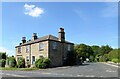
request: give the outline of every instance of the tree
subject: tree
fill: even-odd
[[[9,62],[9,66],[11,67],[15,67],[17,64],[16,60],[14,56],[8,58]]]
[[[99,54],[100,53],[102,55],[107,54],[114,49],[112,48],[108,45],[105,46],[101,46]]]
[[[92,55],[93,55],[94,52],[93,51],[91,47],[87,45],[83,44],[80,44],[75,46],[75,51],[78,59],[79,57],[79,60],[82,56],[82,60],[85,61],[87,57],[88,58]]]
[[[4,53],[0,52],[0,59],[6,59],[6,53]]]
[[[115,58],[119,59],[119,53],[120,55],[119,49],[115,49],[111,51],[108,53],[109,60],[112,61],[112,59],[117,59]]]
[[[0,67],[5,67],[5,59],[0,59]]]
[[[94,57],[95,56],[100,52],[100,47],[96,45],[95,45],[91,46],[91,47],[94,53]]]

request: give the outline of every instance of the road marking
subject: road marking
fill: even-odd
[[[104,63],[104,64],[115,67],[120,68],[119,66],[107,63]]]
[[[77,77],[84,77],[82,76],[84,75],[81,74],[77,75]]]
[[[110,70],[106,70],[106,72],[118,72],[116,71]]]
[[[88,76],[84,76],[87,77],[96,77],[93,75],[86,75]]]
[[[44,74],[52,74],[50,73],[41,73]]]
[[[14,74],[2,73],[0,74],[5,75],[17,77],[28,77],[26,76],[18,75]]]

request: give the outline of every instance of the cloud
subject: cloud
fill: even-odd
[[[34,6],[36,5],[31,5],[25,4],[24,6],[25,10],[24,14],[34,17],[38,17],[45,12],[44,11],[42,8],[41,8]]]
[[[6,52],[6,54],[10,56],[15,55],[13,50],[10,50],[4,47],[0,47],[0,52]]]
[[[101,15],[102,13],[102,17],[117,17],[118,15],[118,6],[117,2],[115,3],[106,3],[106,7],[102,10]]]

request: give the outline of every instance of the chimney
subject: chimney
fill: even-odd
[[[22,44],[25,43],[26,43],[26,37],[22,37]]]
[[[22,45],[22,43],[19,43],[19,45]]]
[[[37,38],[37,33],[33,33],[32,40],[36,40]]]
[[[64,28],[60,28],[58,34],[59,32],[59,37],[58,35],[59,41],[64,42],[65,42],[65,35]]]

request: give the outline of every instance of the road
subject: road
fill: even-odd
[[[3,77],[118,77],[118,69],[119,68],[115,67],[102,63],[85,63],[84,65],[76,66],[61,67],[55,68],[46,69],[42,70],[26,71],[20,71],[14,70],[16,71],[11,71],[5,70],[1,72],[3,73],[1,73]]]

